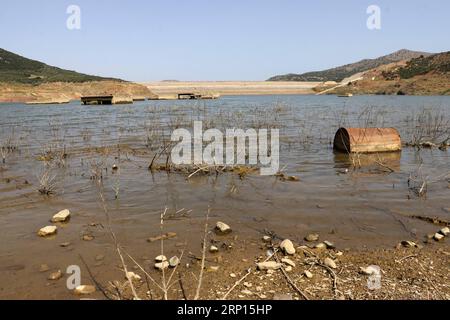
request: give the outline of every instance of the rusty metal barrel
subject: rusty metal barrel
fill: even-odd
[[[401,151],[401,138],[399,132],[394,128],[340,128],[337,132],[334,139],[334,149],[338,151],[349,153],[363,153],[386,152]]]

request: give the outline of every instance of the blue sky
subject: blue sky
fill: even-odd
[[[410,0],[348,0],[344,1],[322,0],[311,1],[289,0],[177,0],[69,0],[0,0],[0,47],[31,58],[64,68],[97,75],[118,77],[126,80],[145,81],[170,79],[185,80],[264,80],[273,75],[293,72],[298,73],[328,68],[366,58],[372,58],[404,48],[434,52],[448,51],[450,42],[450,0],[430,0],[426,1]],[[373,3],[381,8],[381,30],[369,30],[366,26],[366,8]],[[66,29],[67,7],[73,3],[81,8],[81,30],[70,30]]]

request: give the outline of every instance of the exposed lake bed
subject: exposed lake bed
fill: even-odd
[[[177,235],[164,241],[167,258],[185,253],[179,272],[198,274],[206,212],[210,207],[209,230],[219,221],[229,224],[233,231],[226,236],[210,234],[207,242],[217,246],[219,253],[208,253],[207,267],[218,266],[218,271],[206,272],[202,298],[219,298],[254,265],[254,259],[265,255],[272,245],[262,241],[264,235],[272,237],[275,246],[284,239],[291,239],[297,247],[308,244],[317,258],[307,253],[295,257],[294,277],[302,287],[308,256],[326,281],[323,293],[307,294],[311,298],[352,298],[350,294],[335,292],[332,274],[320,265],[329,254],[337,261],[338,272],[344,266],[362,281],[361,292],[365,286],[365,277],[357,276],[359,267],[378,263],[382,270],[405,266],[402,262],[411,264],[431,260],[437,265],[436,285],[443,296],[448,298],[450,293],[448,277],[448,238],[441,241],[428,240],[426,235],[438,232],[443,226],[415,218],[419,216],[450,220],[449,184],[450,152],[436,148],[419,148],[404,146],[402,152],[359,157],[357,163],[347,155],[334,153],[331,142],[338,128],[345,125],[397,127],[404,142],[411,142],[417,132],[418,117],[425,111],[449,121],[450,97],[423,97],[361,96],[345,99],[332,96],[229,96],[216,101],[176,101],[138,102],[131,106],[81,106],[76,102],[62,106],[27,106],[19,104],[0,104],[1,141],[11,140],[17,149],[9,151],[0,169],[0,222],[2,226],[0,256],[0,298],[76,298],[66,287],[65,277],[48,281],[49,274],[73,265],[81,265],[83,284],[92,282],[88,268],[99,282],[108,287],[108,281],[125,281],[108,227],[99,192],[103,194],[113,230],[122,246],[157,279],[161,274],[153,268],[153,259],[161,252],[160,241],[147,241],[161,234],[160,215],[167,208],[164,233],[171,232]],[[243,175],[235,172],[188,175],[181,172],[147,169],[163,142],[159,137],[166,136],[176,127],[191,129],[194,120],[200,120],[213,128],[280,128],[280,165],[287,176],[298,177],[298,181],[285,181],[273,176],[266,177],[253,173]],[[50,238],[38,238],[37,230],[51,224],[52,216],[64,209],[69,209],[72,215],[67,223],[57,223],[58,233]],[[250,279],[254,289],[240,287],[230,294],[230,298],[250,298],[243,290],[254,292],[253,298],[274,298],[268,284],[258,291],[253,271],[242,285]],[[407,182],[419,169],[429,182],[426,195],[417,195]],[[420,244],[420,248],[392,249],[405,240]],[[324,241],[332,242],[336,248],[321,250],[313,247]],[[304,238],[311,233],[320,234],[319,240],[309,244]],[[428,298],[425,294],[408,293],[397,298]],[[292,297],[302,298],[288,283],[282,290],[293,293]],[[283,273],[277,272],[269,282],[282,283]],[[186,277],[185,288],[191,296],[195,288]],[[183,298],[177,284],[171,298]],[[39,192],[47,174],[47,194]],[[50,268],[47,272],[38,271],[44,264]],[[153,298],[162,298],[153,288]],[[423,289],[432,288],[425,279]],[[353,298],[367,297],[353,292]],[[103,298],[99,291],[92,296]],[[423,262],[425,269],[431,264]]]

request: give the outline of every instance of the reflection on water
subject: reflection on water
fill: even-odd
[[[387,169],[390,171],[400,171],[401,160],[402,152],[387,152],[364,154],[350,154],[342,152],[338,152],[334,151],[334,159],[337,168],[349,168],[356,167],[359,169],[371,167],[377,167],[382,170]]]

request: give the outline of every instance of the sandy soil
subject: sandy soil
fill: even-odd
[[[253,95],[276,94],[310,94],[314,93],[312,89],[317,86],[320,82],[269,82],[263,81],[259,82],[255,81],[229,81],[207,82],[189,82],[167,81],[160,82],[141,83],[158,95],[169,98],[183,92],[216,93],[222,95]]]
[[[78,100],[81,96],[111,94],[120,96],[143,97],[154,97],[154,94],[145,87],[135,83],[112,81],[96,81],[98,82],[74,83],[47,83],[35,86],[31,85],[23,84],[0,83],[0,102],[31,102],[64,103],[73,100]]]

